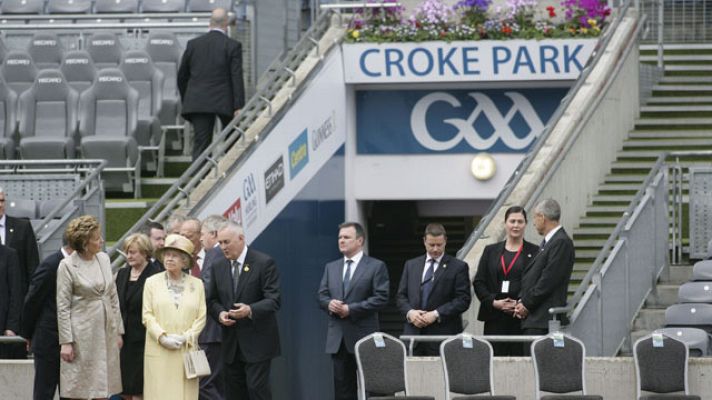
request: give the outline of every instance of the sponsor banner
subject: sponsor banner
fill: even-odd
[[[541,133],[569,89],[563,88],[549,89],[464,90],[422,91],[361,91],[356,93],[357,121],[357,153],[362,154],[423,154],[470,153],[484,151],[495,153],[525,153]]]
[[[231,207],[223,213],[223,216],[232,221],[240,225],[243,225],[241,210],[241,199],[238,197]]]
[[[573,80],[577,78],[593,52],[597,43],[597,39],[552,39],[546,40],[474,41],[439,42],[375,43],[342,44],[346,83],[398,83],[421,82],[523,81],[540,80]]]
[[[342,57],[335,51],[325,59],[322,69],[308,85],[283,116],[267,134],[263,134],[259,145],[219,187],[212,197],[195,210],[199,219],[212,214],[222,214],[241,221],[249,242],[254,240],[327,163],[344,143],[346,134],[346,86],[343,82]]]

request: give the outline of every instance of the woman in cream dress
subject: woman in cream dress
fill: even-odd
[[[143,295],[143,322],[147,330],[144,361],[144,400],[177,400],[198,399],[199,387],[198,379],[186,379],[184,369],[183,356],[186,351],[197,349],[197,339],[206,322],[206,303],[203,282],[183,272],[184,269],[189,269],[192,264],[193,244],[181,235],[169,235],[166,239],[164,248],[158,250],[156,255],[167,271],[152,276],[146,280]]]
[[[61,362],[60,367],[60,396],[64,398],[81,399],[103,399],[122,391],[119,352],[122,345],[123,325],[120,313],[117,292],[112,275],[109,256],[101,251],[103,243],[99,224],[95,217],[87,215],[72,220],[66,230],[65,235],[69,244],[76,251],[61,261],[57,274],[57,312]]]

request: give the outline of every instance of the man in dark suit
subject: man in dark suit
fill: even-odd
[[[16,251],[8,246],[0,245],[0,333],[6,336],[15,336],[20,330],[20,317],[22,310],[22,304],[24,291],[22,287],[21,272]],[[22,346],[24,351],[24,344],[16,345],[0,345],[0,358],[15,358],[17,346]]]
[[[56,278],[58,266],[63,258],[69,255],[74,251],[66,244],[66,239],[63,247],[58,251],[45,258],[35,270],[31,279],[29,289],[25,298],[22,313],[21,335],[29,341],[28,346],[34,354],[34,366],[35,372],[33,394],[33,400],[53,400],[59,384],[60,364],[60,349],[58,335],[56,301]]]
[[[339,249],[344,257],[326,264],[318,294],[320,306],[329,315],[326,343],[326,353],[331,354],[333,365],[335,400],[357,400],[356,372],[357,368],[354,352],[355,343],[360,339],[379,330],[378,311],[387,304],[389,296],[389,279],[386,266],[382,261],[365,255],[363,249],[365,234],[363,227],[356,222],[346,222],[339,225],[338,243]]]
[[[468,264],[444,253],[447,239],[445,228],[440,224],[430,224],[426,227],[423,240],[426,254],[406,261],[397,294],[397,305],[406,320],[403,335],[456,335],[463,331],[462,313],[469,309],[471,298]],[[414,355],[423,356],[437,356],[439,352],[439,343],[419,343],[414,350]]]
[[[222,372],[223,362],[221,355],[222,329],[220,323],[208,317],[205,327],[199,337],[199,345],[204,350],[211,368],[211,375],[200,378],[200,391],[199,396],[200,400],[224,400],[224,380]],[[201,270],[201,276],[207,293],[210,287],[210,281],[212,265],[226,260],[217,240],[217,233],[219,229],[226,221],[225,217],[218,215],[210,215],[203,220],[200,229],[200,241],[205,252]]]
[[[146,224],[142,230],[142,232],[148,236],[152,246],[154,253],[159,249],[163,248],[165,244],[165,239],[167,235],[164,226],[160,223],[151,221]],[[156,258],[152,255],[150,260],[149,260],[151,264],[155,266],[161,271],[165,270],[165,269],[161,262]]]
[[[548,333],[548,321],[552,318],[548,311],[552,307],[566,306],[567,291],[575,256],[575,252],[573,242],[560,224],[561,209],[559,203],[552,199],[546,199],[537,204],[534,210],[534,216],[533,223],[538,233],[544,237],[539,252],[525,270],[522,280],[521,296],[515,308],[515,316],[522,319],[522,327],[525,335],[544,335]]]
[[[225,127],[244,105],[244,86],[242,72],[242,51],[241,44],[227,36],[228,16],[226,9],[218,8],[212,12],[208,33],[191,40],[187,44],[177,75],[177,83],[182,100],[182,116],[192,122],[195,134],[192,155],[194,160],[210,145],[216,116]]]
[[[275,262],[270,256],[249,248],[245,243],[244,231],[241,226],[232,221],[227,221],[218,231],[218,242],[226,258],[211,264],[210,286],[207,292],[208,311],[211,317],[223,326],[222,349],[226,400],[268,400],[272,398],[269,381],[271,359],[280,354],[280,342],[276,314],[280,306],[279,274]]]

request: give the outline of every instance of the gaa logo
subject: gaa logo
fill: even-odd
[[[412,111],[410,118],[411,129],[416,140],[423,146],[433,151],[445,151],[453,148],[459,144],[463,139],[473,148],[481,151],[490,149],[499,139],[509,148],[515,150],[523,149],[530,145],[543,130],[544,125],[529,100],[520,93],[514,92],[507,92],[503,94],[513,102],[511,108],[504,114],[497,108],[494,101],[484,93],[478,92],[471,92],[467,94],[478,103],[466,119],[451,118],[442,120],[457,129],[457,133],[448,140],[439,140],[433,137],[427,128],[426,119],[428,110],[434,103],[444,102],[455,108],[461,108],[462,104],[457,98],[450,94],[442,92],[435,92],[425,96],[417,102]],[[510,125],[512,121],[519,114],[530,128],[529,133],[522,137],[517,136]],[[482,117],[486,118],[494,130],[488,137],[484,137],[478,133],[474,126],[476,121]]]

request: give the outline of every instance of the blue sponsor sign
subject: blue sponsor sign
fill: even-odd
[[[495,153],[525,153],[541,133],[567,92],[568,88],[550,88],[546,89],[448,90],[438,91],[361,91],[356,93],[357,119],[357,153],[362,154],[414,154],[490,152]]]
[[[304,129],[294,141],[290,144],[288,149],[289,151],[290,180],[295,178],[295,177],[309,161],[308,144],[308,130]]]

